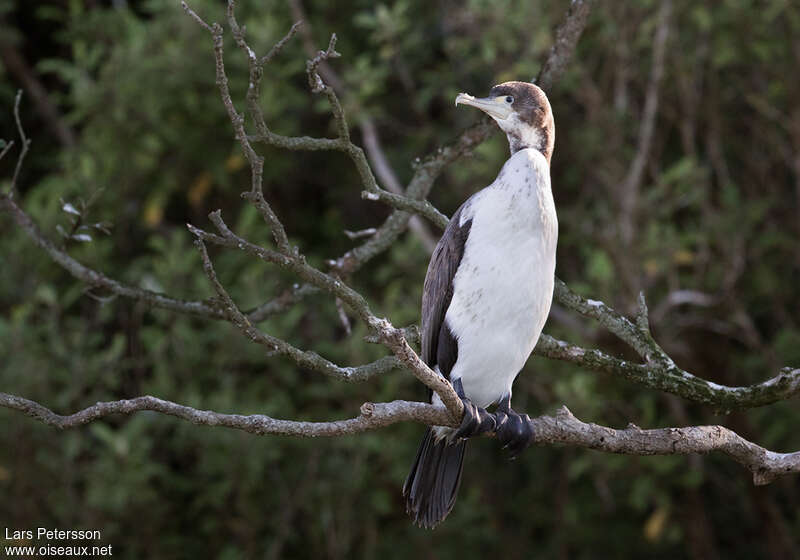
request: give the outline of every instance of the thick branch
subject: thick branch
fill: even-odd
[[[258,414],[250,415],[225,414],[213,411],[200,410],[150,396],[144,396],[126,400],[99,402],[72,415],[62,416],[33,401],[5,393],[0,393],[0,406],[19,411],[48,425],[61,429],[78,427],[114,414],[131,414],[141,411],[153,411],[177,417],[199,425],[227,427],[258,435],[283,435],[309,437],[336,436],[364,432],[404,421],[416,421],[428,424],[445,425],[452,424],[446,409],[419,402],[397,401],[386,403],[365,403],[361,408],[361,415],[351,419],[327,422],[312,422],[281,420]]]
[[[631,424],[625,429],[616,429],[580,421],[564,406],[553,416],[542,416],[529,420],[534,434],[532,444],[562,444],[627,455],[674,455],[705,454],[715,450],[723,453],[752,472],[755,485],[767,484],[784,475],[800,472],[800,452],[780,453],[767,450],[720,426],[701,426],[644,430]],[[61,429],[78,427],[114,414],[130,414],[140,411],[152,411],[177,417],[199,425],[227,427],[258,435],[272,434],[308,437],[337,436],[373,430],[406,421],[414,421],[429,425],[454,425],[446,409],[424,403],[404,401],[362,404],[359,416],[351,419],[327,422],[311,422],[280,420],[264,415],[237,415],[197,409],[149,396],[109,402],[101,402],[68,416],[60,416],[37,402],[0,392],[0,406],[19,411],[45,424]]]

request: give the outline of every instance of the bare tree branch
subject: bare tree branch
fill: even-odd
[[[209,217],[221,235],[212,234],[187,223],[187,226],[193,235],[205,241],[214,243],[218,245],[241,250],[268,263],[273,264],[290,271],[319,289],[327,292],[339,298],[364,321],[371,330],[379,328],[380,321],[372,312],[368,303],[363,296],[340,280],[332,275],[322,272],[308,264],[303,256],[299,254],[293,254],[285,255],[252,243],[232,232],[221,218],[220,210],[211,213]]]
[[[653,389],[669,392],[687,399],[724,408],[745,408],[765,405],[797,396],[800,392],[800,369],[787,368],[775,377],[756,385],[737,387],[727,387],[704,380],[689,373],[668,362],[660,367],[658,363],[635,364],[609,356],[597,350],[585,349],[543,335],[535,350],[538,355],[573,363],[590,370],[615,374]],[[117,295],[138,300],[153,306],[181,313],[216,319],[224,319],[226,315],[208,301],[192,301],[176,299],[151,291],[121,283],[78,262],[47,239],[26,213],[9,197],[0,197],[0,208],[10,212],[13,219],[53,260],[75,277],[90,286],[106,289]],[[643,335],[632,322],[601,302],[585,299],[571,291],[562,281],[556,281],[556,298],[567,308],[594,319],[645,356],[655,351],[657,344]],[[373,363],[355,367],[338,366],[314,353],[297,349],[288,344],[284,351],[279,353],[292,359],[301,366],[347,381],[361,381],[403,366],[394,358],[388,357]],[[319,288],[305,284],[246,314],[248,321],[255,323],[292,305],[310,293],[319,293]],[[219,243],[237,249],[241,239],[245,251],[251,244],[237,236]],[[256,253],[262,249],[253,246],[251,250]]]
[[[359,124],[365,148],[376,174],[385,186],[387,190],[400,195],[404,190],[385,155],[377,129],[372,119],[362,118]],[[426,223],[419,216],[413,215],[409,222],[409,228],[418,238],[428,253],[432,253],[437,243],[438,239],[432,235]]]
[[[63,429],[83,425],[113,414],[150,410],[178,417],[197,424],[234,428],[257,434],[278,434],[311,437],[359,433],[406,420],[432,425],[456,425],[464,408],[448,381],[431,370],[408,344],[416,338],[414,329],[399,329],[373,314],[365,298],[341,280],[387,247],[406,229],[412,211],[444,228],[448,219],[425,200],[434,182],[445,166],[470,151],[494,130],[484,120],[466,131],[453,143],[418,165],[404,195],[380,189],[362,149],[351,142],[347,121],[336,92],[317,72],[326,60],[336,56],[334,34],[326,51],[320,51],[306,64],[312,91],[326,93],[338,133],[338,138],[289,138],[270,132],[259,104],[259,89],[264,65],[274,58],[297,31],[298,23],[260,59],[246,42],[245,31],[236,21],[234,0],[229,0],[227,19],[236,43],[249,60],[250,80],[246,103],[258,135],[247,136],[244,116],[237,111],[230,94],[223,58],[223,30],[217,23],[209,25],[183,2],[186,13],[213,36],[217,84],[236,136],[251,168],[251,186],[244,196],[258,209],[275,238],[276,250],[256,245],[230,231],[217,210],[208,216],[219,233],[213,233],[188,225],[196,240],[205,272],[218,297],[201,302],[183,301],[123,284],[79,263],[47,239],[9,193],[0,195],[0,209],[6,210],[21,229],[60,266],[87,284],[174,311],[230,321],[249,339],[308,368],[351,382],[403,367],[441,396],[446,408],[415,402],[364,403],[359,417],[331,422],[304,422],[280,420],[261,415],[246,416],[199,410],[149,396],[97,404],[69,416],[60,416],[36,402],[0,392],[0,406],[22,412],[46,424]],[[359,173],[366,197],[386,202],[398,208],[367,241],[334,262],[332,274],[310,266],[297,248],[290,245],[285,228],[264,197],[262,178],[264,159],[253,150],[251,139],[289,149],[342,151],[350,156]],[[720,407],[752,407],[786,399],[800,394],[800,369],[784,368],[777,377],[749,387],[725,387],[699,378],[677,367],[651,335],[644,294],[639,295],[638,310],[633,321],[601,302],[583,298],[556,279],[555,298],[567,308],[595,320],[635,350],[644,363],[630,363],[595,349],[586,349],[542,335],[535,351],[541,355],[574,363],[591,370],[617,374],[643,385]],[[555,416],[543,416],[530,420],[535,442],[541,444],[566,444],[609,452],[637,455],[665,455],[722,452],[752,471],[755,484],[765,484],[785,474],[800,472],[800,452],[783,454],[769,451],[718,425],[644,430],[632,425],[622,431],[581,422],[563,406]],[[369,327],[368,341],[383,344],[395,355],[359,367],[340,367],[313,352],[303,351],[252,324],[316,292],[330,293],[338,304],[346,305]],[[306,282],[245,315],[220,283],[206,248],[206,243],[237,249],[289,271]],[[587,19],[591,0],[575,0],[556,35],[556,42],[539,76],[540,84],[551,84],[563,71]],[[20,122],[18,93],[14,113],[23,145],[11,183],[14,187],[29,143]],[[665,23],[658,32],[656,46],[662,50],[666,40]],[[662,24],[669,15],[669,0],[662,3]],[[655,68],[651,85],[660,79]],[[645,113],[655,112],[648,102]]]
[[[724,410],[760,406],[795,397],[800,393],[800,369],[783,368],[777,376],[758,384],[740,387],[723,386],[696,376],[678,367],[652,336],[647,319],[647,308],[642,293],[639,299],[640,312],[635,323],[601,301],[586,299],[572,291],[563,281],[556,278],[554,296],[565,307],[595,320],[636,351],[646,363],[635,364],[606,356],[599,351],[574,348],[570,351],[565,350],[570,346],[558,341],[555,345],[547,338],[541,341],[542,346],[537,345],[537,352],[548,357],[579,363],[591,369],[617,374],[648,387],[677,395],[692,401],[714,405]]]
[[[264,159],[255,152],[250,143],[244,128],[244,116],[238,113],[231,98],[224,62],[223,49],[223,29],[219,24],[215,23],[210,26],[188,7],[186,3],[182,2],[183,8],[211,34],[213,40],[216,66],[216,81],[222,100],[234,129],[235,135],[240,144],[251,169],[251,191],[243,195],[256,207],[271,230],[279,251],[284,254],[288,254],[292,250],[282,224],[273,211],[264,197],[262,183]],[[245,47],[242,31],[235,24],[232,14],[234,2],[230,1],[228,11],[234,37],[240,46]],[[250,65],[251,80],[249,90],[254,89],[254,67],[258,65],[255,53],[247,47],[248,60]]]
[[[248,415],[226,414],[213,411],[200,410],[150,396],[144,396],[131,399],[97,403],[69,416],[61,416],[38,403],[15,395],[0,393],[0,406],[21,412],[51,426],[61,429],[73,428],[87,424],[113,414],[130,414],[141,411],[152,411],[177,417],[200,425],[229,427],[258,435],[284,435],[308,437],[327,437],[358,433],[405,421],[417,421],[433,425],[449,425],[454,424],[446,409],[424,403],[405,401],[395,401],[387,403],[365,403],[361,408],[361,415],[353,419],[325,422],[311,422],[274,419],[265,415]]]
[[[81,263],[59,248],[47,238],[27,213],[10,197],[0,195],[0,209],[9,213],[15,222],[28,236],[33,242],[47,253],[53,261],[77,279],[87,284],[91,288],[103,288],[115,295],[138,300],[151,306],[185,314],[212,319],[225,319],[224,315],[205,301],[194,301],[175,298],[159,293],[129,285],[114,279]],[[319,292],[318,288],[305,284],[291,289],[274,299],[263,304],[248,312],[247,316],[250,321],[259,322],[273,315],[284,311],[305,297]]]
[[[45,424],[61,429],[78,427],[114,414],[131,414],[141,411],[152,411],[181,418],[198,425],[227,427],[258,435],[274,434],[307,437],[332,437],[374,430],[400,422],[413,421],[429,425],[455,425],[445,408],[424,403],[403,401],[362,404],[359,416],[346,420],[318,422],[280,420],[264,415],[225,414],[207,410],[200,410],[150,396],[144,396],[128,400],[101,402],[68,416],[60,416],[37,402],[0,392],[0,406],[19,411]],[[753,475],[754,484],[767,484],[782,476],[800,472],[800,452],[780,453],[767,450],[720,426],[700,426],[644,430],[632,424],[623,430],[580,421],[565,407],[561,407],[554,416],[542,416],[528,420],[534,432],[532,444],[562,444],[627,455],[678,455],[701,454],[718,451],[747,468]]]
[[[250,321],[257,323],[271,316],[284,312],[292,307],[298,302],[311,295],[319,293],[319,289],[309,284],[295,285],[287,289],[281,294],[273,299],[266,302],[247,312],[246,315]]]
[[[344,152],[351,158],[358,172],[364,188],[362,198],[382,201],[396,208],[416,213],[427,218],[440,227],[446,227],[447,218],[427,201],[387,191],[379,187],[365,155],[361,148],[352,143],[344,111],[334,89],[325,83],[317,71],[318,66],[329,59],[340,56],[335,50],[336,36],[332,35],[327,50],[317,52],[315,56],[307,62],[307,71],[312,92],[325,94],[329,101],[338,132],[338,139],[324,139],[305,137],[285,137],[271,132],[267,126],[258,102],[263,66],[245,40],[243,31],[236,21],[234,11],[235,1],[228,1],[228,20],[237,43],[247,55],[250,66],[250,81],[247,95],[249,111],[259,134],[251,138],[273,146],[295,150],[335,150]],[[244,119],[235,111],[227,85],[222,48],[222,29],[218,24],[208,25],[182,1],[183,8],[214,37],[217,80],[223,100],[237,132],[237,138],[246,142],[245,150],[252,150],[248,137],[244,132]],[[260,169],[258,169],[259,190],[254,195],[262,194],[259,203],[263,205],[263,192],[260,188]],[[263,160],[248,158],[252,167],[254,163],[263,167]],[[297,23],[282,41],[286,42],[296,28]]]
[[[219,281],[202,239],[208,239],[209,235],[193,229],[196,236],[196,244],[200,252],[205,272],[220,300],[219,307],[228,320],[240,330],[244,336],[256,343],[266,347],[270,353],[287,356],[301,366],[318,371],[330,376],[347,381],[362,381],[374,375],[397,369],[402,369],[402,363],[397,358],[389,356],[380,359],[372,363],[356,367],[340,367],[314,352],[300,350],[282,339],[267,334],[253,325],[249,319],[239,310],[237,305]]]
[[[352,240],[358,239],[364,237],[368,237],[373,236],[377,232],[376,228],[365,228],[367,229],[356,231],[344,230],[345,235]]]
[[[17,204],[10,196],[0,196],[0,209],[9,213],[16,224],[33,240],[36,245],[47,253],[51,259],[78,279],[93,287],[106,289],[117,295],[135,299],[154,306],[186,314],[217,318],[223,317],[204,302],[175,299],[149,290],[139,288],[122,283],[110,278],[102,273],[85,266],[60,249],[44,235],[35,223]]]
[[[695,376],[677,367],[664,368],[654,364],[639,364],[611,356],[597,349],[586,349],[554,338],[542,333],[534,351],[538,355],[576,364],[587,370],[610,373],[649,388],[680,396],[688,400],[714,406],[724,411],[762,406],[797,397],[800,393],[800,368],[785,367],[774,377],[760,383],[747,386],[733,387],[717,384]]]
[[[302,25],[303,21],[296,21],[292,26],[286,36],[285,36],[274,45],[266,55],[262,56],[259,60],[259,64],[263,66],[270,62],[284,47],[298,31]]]
[[[182,1],[185,11],[211,34],[213,40],[217,82],[222,100],[251,168],[251,190],[245,196],[259,208],[266,222],[270,225],[278,247],[276,251],[257,246],[234,234],[223,221],[218,210],[209,216],[221,235],[211,234],[190,225],[189,229],[198,239],[244,250],[266,262],[288,269],[310,284],[337,297],[360,317],[380,343],[384,345],[422,382],[441,397],[443,403],[455,419],[463,415],[463,404],[448,381],[430,369],[410,347],[402,329],[396,329],[386,319],[375,317],[364,297],[336,277],[309,266],[297,248],[291,249],[282,224],[264,199],[262,185],[263,160],[253,149],[244,128],[244,117],[237,112],[231,98],[224,64],[222,27],[216,23],[209,25]],[[364,184],[371,194],[386,195],[396,202],[402,199],[423,215],[427,208],[446,223],[447,219],[427,202],[387,193],[378,187],[363,151],[351,142],[345,116],[335,91],[323,82],[315,70],[321,61],[338,55],[335,50],[336,37],[332,35],[327,51],[321,51],[306,65],[312,91],[323,91],[329,100],[339,133],[338,144],[352,159]],[[259,128],[267,129],[256,96],[262,75],[257,56],[246,42],[244,32],[235,19],[235,0],[228,0],[228,21],[237,44],[248,56],[250,71],[250,82],[248,90],[248,104],[251,115]],[[200,244],[206,273],[223,301],[229,319],[254,341],[268,340],[244,318],[216,279],[204,245]]]
[[[655,342],[647,329],[643,330],[615,311],[601,302],[585,299],[572,292],[563,282],[557,280],[555,298],[567,307],[596,320],[634,348],[648,362],[644,364],[629,363],[596,350],[586,350],[544,337],[537,347],[537,353],[553,359],[569,361],[591,370],[617,374],[648,387],[676,394],[688,399],[724,408],[739,408],[760,406],[797,395],[800,378],[798,371],[786,368],[776,377],[755,385],[743,387],[725,387],[706,381],[678,368]],[[11,198],[1,197],[0,208],[10,211],[18,225],[59,264],[77,278],[94,287],[101,287],[115,294],[143,301],[153,306],[214,319],[225,319],[225,314],[209,302],[185,301],[123,284],[83,265],[58,248],[43,235],[32,221]],[[278,353],[289,357],[300,365],[337,378],[351,381],[362,380],[402,366],[397,360],[388,357],[373,363],[355,367],[338,366],[312,352],[305,352],[285,343]],[[218,216],[212,218],[227,237],[209,235],[209,239],[227,246],[245,249],[268,262],[280,262],[287,266],[290,260],[296,259],[300,266],[304,266],[302,258],[294,252],[288,256],[253,245],[230,232]],[[304,284],[288,291],[277,298],[260,306],[246,315],[247,321],[258,322],[270,315],[284,310],[308,295],[319,292],[319,286]],[[341,281],[308,268],[307,273],[330,287]],[[18,103],[15,108],[15,118],[23,136]],[[356,306],[361,304],[358,294],[350,291]],[[242,39],[245,52],[251,52]],[[402,231],[403,224],[396,224]]]

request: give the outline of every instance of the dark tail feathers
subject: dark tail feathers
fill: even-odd
[[[445,438],[437,442],[432,429],[428,428],[421,443],[413,466],[403,487],[407,513],[412,517],[415,523],[424,528],[433,528],[446,518],[454,506],[460,484],[466,445],[466,439],[448,443]]]

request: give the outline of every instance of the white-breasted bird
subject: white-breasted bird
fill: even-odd
[[[492,184],[470,197],[453,215],[431,258],[425,281],[422,302],[422,359],[452,383],[464,403],[465,414],[460,428],[436,427],[427,430],[403,489],[408,514],[422,527],[432,528],[442,521],[453,508],[461,479],[466,437],[493,430],[514,456],[528,445],[532,436],[527,419],[511,410],[512,384],[535,346],[550,311],[553,293],[558,223],[550,183],[550,164],[555,138],[554,119],[548,99],[540,88],[528,82],[507,82],[493,87],[486,99],[460,93],[454,102],[475,107],[491,116],[508,137],[511,155]],[[495,414],[486,413],[486,407],[498,404]],[[435,393],[432,402],[441,403]]]

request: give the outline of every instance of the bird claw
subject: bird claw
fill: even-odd
[[[502,444],[502,449],[508,449],[511,461],[515,459],[533,442],[534,433],[530,417],[527,414],[521,415],[509,408],[504,410],[499,410],[495,413],[496,425],[495,431],[497,438]]]
[[[531,419],[527,414],[521,415],[510,409],[510,399],[502,401],[494,414],[488,412],[483,408],[477,406],[465,395],[461,378],[452,383],[455,390],[462,402],[464,410],[461,424],[453,434],[453,439],[469,438],[485,433],[494,432],[498,440],[503,444],[501,448],[509,450],[510,460],[516,459],[532,442],[534,435]]]
[[[462,402],[464,411],[461,424],[453,435],[454,439],[464,438],[468,438],[485,433],[495,431],[496,424],[494,415],[489,413],[484,409],[475,405],[471,400],[464,395],[463,387],[460,378],[454,382],[454,387]]]
[[[475,405],[468,398],[462,398],[462,402],[464,406],[464,413],[461,424],[453,436],[456,438],[468,438],[485,433],[494,431],[496,426],[494,415],[490,414],[484,409]]]

